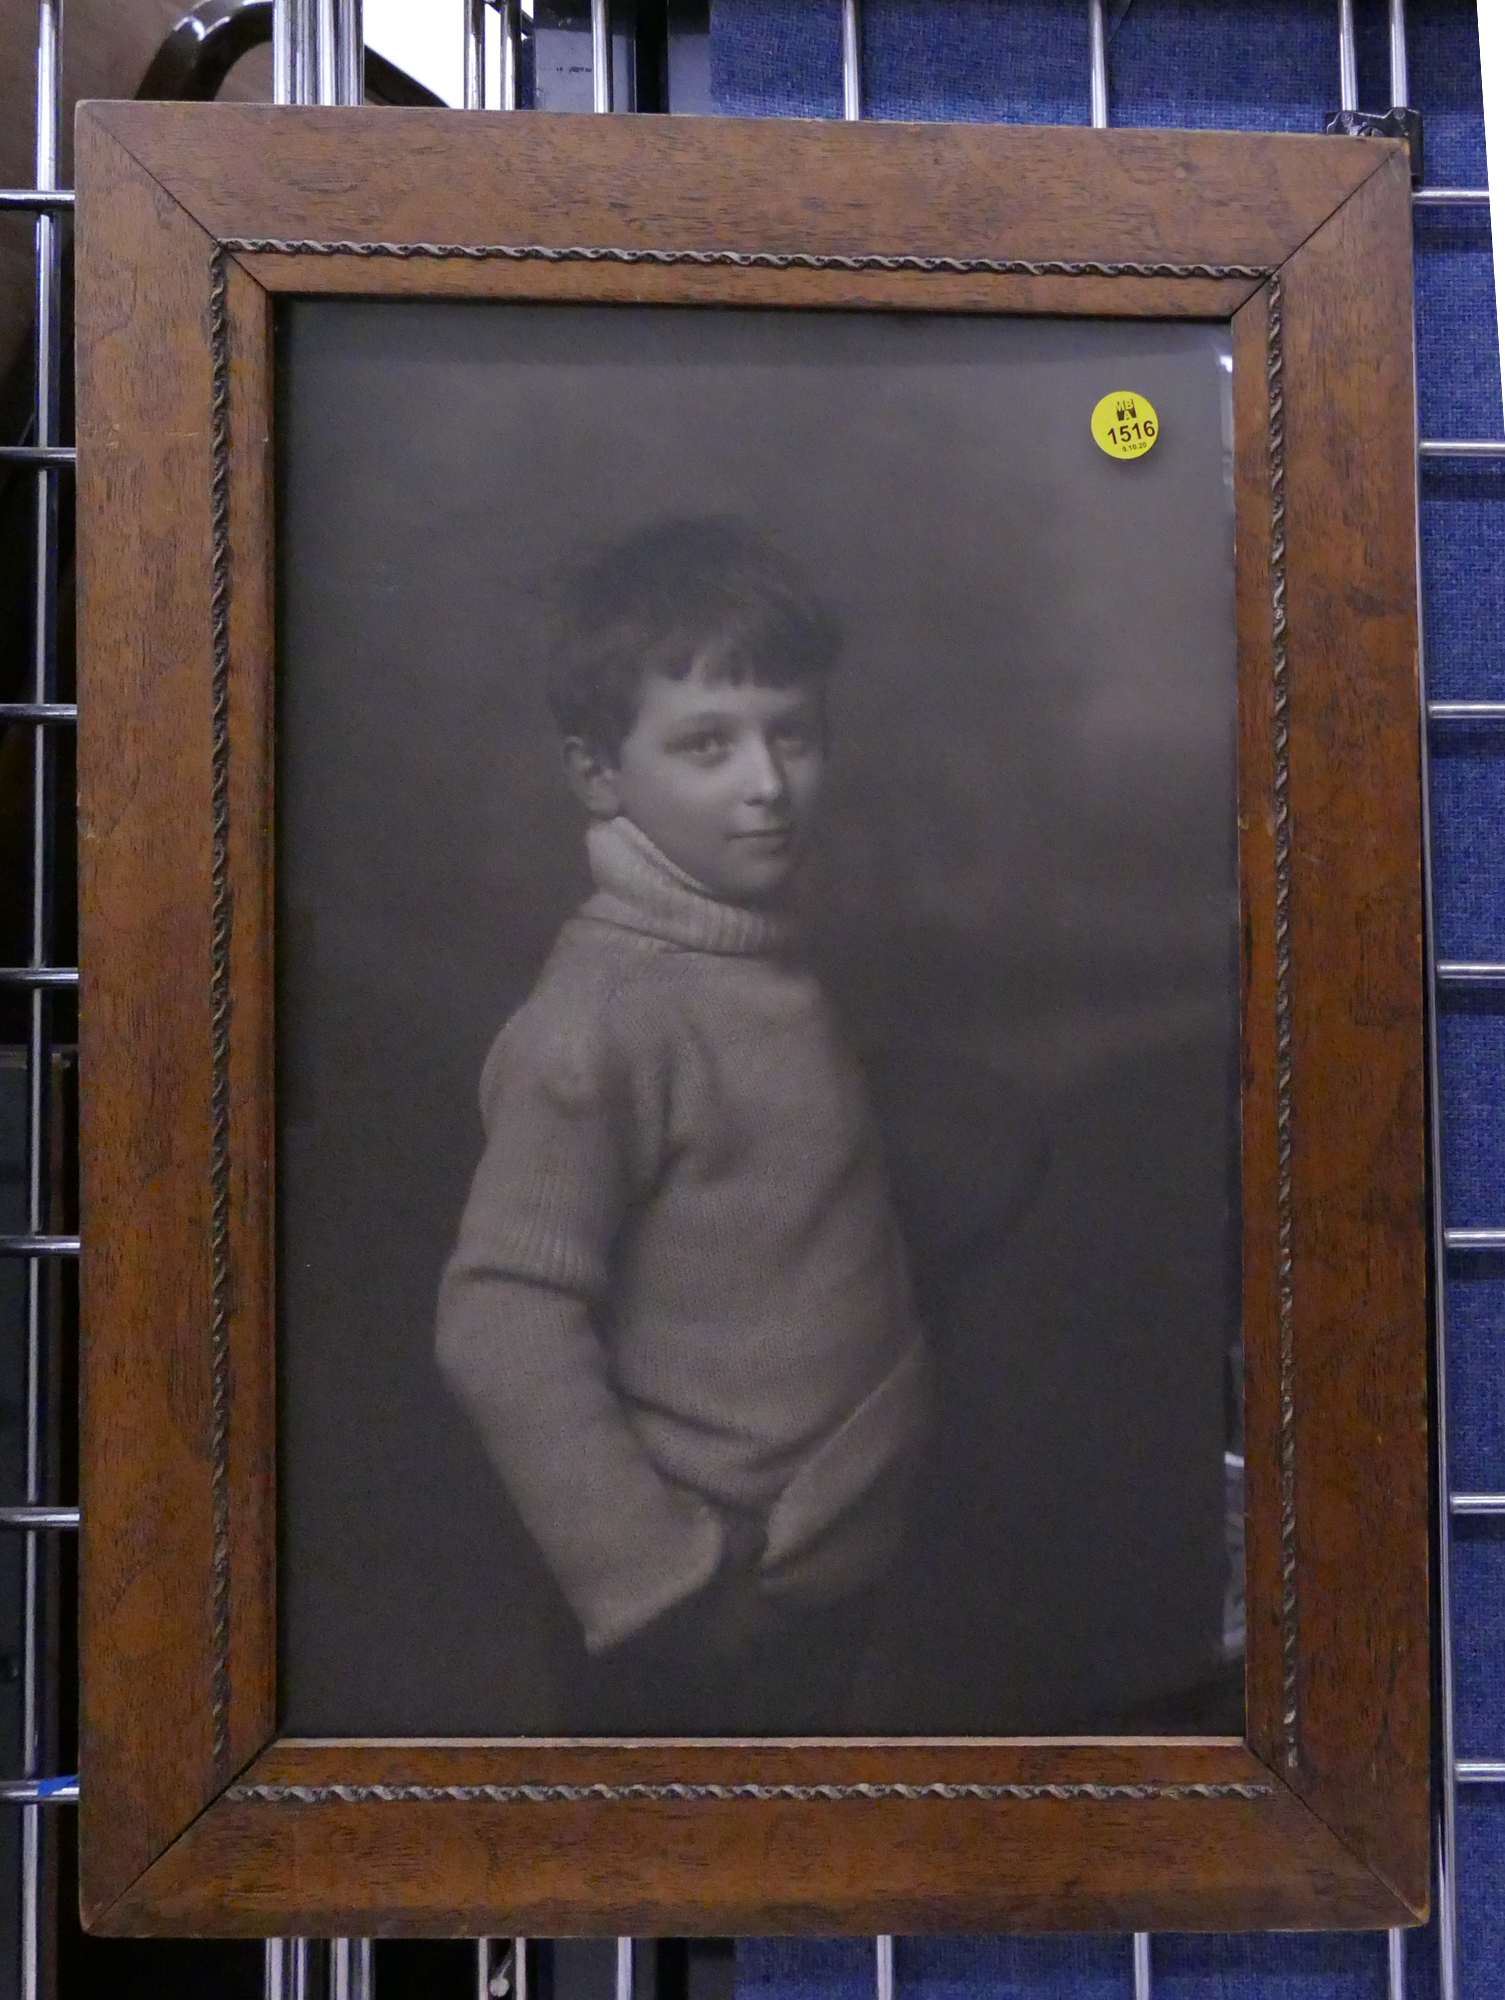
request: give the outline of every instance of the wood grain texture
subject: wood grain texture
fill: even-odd
[[[525,299],[572,302],[953,311],[1093,317],[1226,318],[1258,288],[1255,279],[925,275],[909,272],[851,274],[827,271],[710,270],[618,266],[443,262],[427,260],[389,264],[381,285],[383,296]],[[366,259],[238,253],[237,262],[272,293],[367,295],[373,285]]]
[[[212,1536],[208,1453],[208,1073],[209,373],[202,318],[209,245],[202,229],[98,126],[81,122],[78,174],[94,194],[79,216],[77,289],[80,699],[82,1384],[81,1764],[98,1775],[80,1807],[85,1905],[98,1908],[119,1893],[214,1795],[208,1672]]]
[[[1353,1926],[1406,1920],[1403,1907],[1239,1745],[903,1747],[841,1745],[612,1748],[621,1776],[859,1782],[876,1771],[921,1783],[950,1775],[1054,1783],[1144,1777],[1270,1786],[1254,1798],[939,1800],[495,1804],[483,1801],[236,1804],[223,1799],[111,1914],[111,1927],[242,1933],[275,1925],[330,1934],[673,1934],[830,1934],[838,1931],[1141,1928],[1173,1907],[1189,1928],[1258,1928],[1274,1922]],[[336,1773],[370,1783],[588,1779],[603,1766],[600,1746],[277,1746],[246,1777],[316,1784]]]
[[[272,345],[271,301],[261,287],[231,266],[226,274],[232,424],[242,446],[231,455],[229,647],[239,669],[229,677],[230,801],[229,887],[234,915],[230,972],[234,1011],[229,1053],[230,1281],[229,1367],[232,1396],[228,1467],[229,1600],[232,1666],[222,1778],[242,1768],[269,1739],[275,1727],[275,1347],[267,1335],[275,1316],[274,936],[273,915],[274,819]]]
[[[1276,1190],[1277,1170],[1275,971],[1273,905],[1274,882],[1273,697],[1268,349],[1269,301],[1263,288],[1232,320],[1236,519],[1235,585],[1239,659],[1238,842],[1240,888],[1241,1158],[1246,1544],[1246,1729],[1250,1747],[1273,1767],[1277,1759],[1282,1705],[1279,1454],[1280,1437]]]
[[[1426,1900],[1426,1440],[1421,1203],[1419,902],[1408,204],[1403,155],[1393,144],[1238,136],[99,106],[79,126],[82,740],[85,959],[84,1901],[94,1923],[116,1931],[435,1933],[1365,1925],[1405,1922]],[[1241,771],[1239,773],[1249,1508],[1249,1743],[275,1744],[271,316],[274,294],[644,297],[666,302],[1233,316]],[[1269,291],[1253,281],[508,265],[387,257],[224,259],[224,384],[228,390],[227,835],[217,900],[212,836],[214,236],[696,247],[1281,266],[1290,602],[1292,1423],[1282,1425],[1279,1304]],[[1066,1785],[1068,1794],[979,1798],[376,1798],[360,1787],[604,1783]],[[214,1284],[212,913],[230,910],[227,1231]],[[217,1458],[212,1349],[215,1296],[225,1304],[228,1426]],[[356,1786],[351,1799],[265,1799],[227,1784]],[[1294,1445],[1293,1532],[1281,1537],[1282,1441]],[[229,1553],[228,1592],[215,1597],[214,1546]],[[1282,1612],[1283,1560],[1294,1557],[1294,1614]]]
[[[1285,266],[1289,551],[1295,1244],[1297,1529],[1299,1545],[1299,1757],[1290,1781],[1419,1911],[1427,1895],[1428,1548],[1415,1526],[1426,1517],[1428,1483],[1421,919],[1413,364],[1409,337],[1411,286],[1409,189],[1403,160],[1393,158]]]
[[[867,122],[652,118],[526,113],[467,120],[442,111],[389,110],[368,114],[255,107],[107,104],[90,108],[216,237],[272,235],[400,241],[592,243],[666,247],[900,252],[1075,259],[1141,257],[1156,261],[1278,264],[1382,164],[1376,142],[1318,137]]]

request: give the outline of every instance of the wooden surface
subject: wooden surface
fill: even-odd
[[[1291,723],[1295,1285],[1299,1348],[1295,1388],[1300,1650],[1299,1758],[1292,1781],[1305,1800],[1410,1901],[1424,1901],[1428,1882],[1428,1547],[1418,1528],[1428,1509],[1427,1374],[1423,1324],[1426,1240],[1418,716],[1413,368],[1410,346],[1388,330],[1408,324],[1412,291],[1406,162],[1396,155],[1285,266]]]
[[[710,1934],[1133,1929],[1150,1927],[1172,1911],[1187,1929],[1404,1923],[1409,1914],[1283,1786],[1255,1799],[1036,1797],[1010,1801],[861,1799],[841,1802],[491,1803],[484,1800],[217,1805],[110,1913],[111,1928],[237,1934],[258,1928],[333,1934]],[[1119,1746],[650,1746],[613,1753],[615,1773],[642,1781],[862,1782],[875,1776],[920,1784],[948,1778],[1041,1784],[1175,1782],[1270,1785],[1269,1773],[1239,1744],[1148,1744]],[[344,1784],[590,1782],[606,1761],[596,1746],[401,1747],[285,1744],[260,1759],[247,1780]]]
[[[1376,143],[1310,137],[974,125],[637,117],[608,120],[547,112],[466,121],[443,111],[286,110],[269,107],[110,104],[90,107],[210,234],[469,243],[521,242],[888,252],[1273,265],[1291,254],[1380,164]]]
[[[234,455],[229,499],[233,560],[230,601],[230,645],[241,668],[230,680],[230,892],[233,911],[231,974],[233,1005],[229,1086],[230,1148],[230,1377],[232,1397],[228,1469],[232,1654],[227,1747],[216,1769],[220,1780],[243,1768],[274,1730],[276,1645],[274,1344],[267,1336],[275,1315],[273,919],[273,639],[272,322],[266,293],[233,268],[227,274],[235,425],[244,446]]]
[[[1278,1754],[1282,1696],[1280,1537],[1280,1348],[1276,1272],[1278,1242],[1274,897],[1275,863],[1270,482],[1267,294],[1263,288],[1231,321],[1237,516],[1235,594],[1239,657],[1238,844],[1240,878],[1242,1303],[1243,1325],[1246,1535],[1246,1733],[1251,1749],[1272,1766]]]
[[[759,269],[650,268],[604,264],[545,265],[496,262],[473,265],[391,262],[382,283],[383,296],[522,299],[606,303],[908,309],[1104,317],[1226,318],[1258,288],[1255,280],[1191,277],[1176,280],[1018,274],[986,277],[909,272],[774,271]],[[271,293],[362,295],[370,291],[369,267],[362,260],[319,260],[246,254],[237,261]]]
[[[1175,134],[96,106],[79,125],[81,788],[84,874],[84,1508],[82,1873],[85,1909],[103,1929],[172,1932],[890,1931],[1395,1924],[1424,1911],[1427,1897],[1427,1517],[1409,191],[1390,143]],[[1195,309],[1232,318],[1238,543],[1245,1304],[1250,1482],[1248,1743],[279,1744],[274,1741],[271,296],[282,291],[647,298],[1169,316]],[[208,326],[217,237],[623,246],[1281,266],[1289,668],[1291,1203],[1289,1366],[1281,1359],[1269,294],[1253,277],[925,276],[255,255],[230,265],[229,1677],[224,1754],[215,1755],[211,1325],[211,413]],[[987,1797],[464,1799],[450,1785],[987,1783],[1064,1786],[1066,1795]],[[238,1798],[228,1784],[314,1787],[313,1800]],[[439,1788],[440,1796],[377,1797],[362,1786]]]
[[[79,738],[81,947],[90,962],[81,1009],[81,1222],[90,1244],[81,1268],[81,1765],[95,1774],[80,1812],[89,1901],[120,1892],[214,1795],[209,1698],[211,1515],[207,1442],[210,1390],[208,1365],[209,563],[208,355],[203,336],[204,234],[103,130],[81,123],[78,170],[88,186],[109,186],[107,202],[84,207],[78,222],[79,515],[79,650],[87,692]]]

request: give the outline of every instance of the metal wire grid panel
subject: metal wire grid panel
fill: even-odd
[[[73,196],[59,185],[62,0],[38,0],[34,185],[0,191],[0,209],[30,213],[35,233],[34,395],[29,437],[0,446],[0,460],[28,466],[34,478],[32,635],[28,699],[0,703],[0,722],[30,731],[31,856],[28,961],[0,969],[0,986],[23,995],[26,1018],[25,1227],[0,1236],[0,1256],[22,1259],[25,1271],[25,1500],[0,1509],[0,1526],[24,1537],[21,1769],[0,1781],[0,1802],[16,1806],[21,1816],[18,1990],[24,2000],[37,2000],[42,1973],[42,1810],[77,1801],[77,1780],[42,1771],[42,1536],[79,1528],[78,1509],[44,1501],[50,1299],[62,1265],[78,1256],[78,1236],[56,1229],[50,1169],[55,1121],[55,1004],[78,984],[77,969],[52,963],[58,837],[57,732],[76,722],[76,707],[58,698],[61,485],[74,459],[60,432],[64,382],[62,232]],[[1505,1491],[1453,1491],[1448,1481],[1445,1303],[1451,1286],[1439,1284],[1437,1351],[1440,1587],[1441,1777],[1436,1833],[1438,1985],[1442,2000],[1474,2000],[1457,1944],[1458,1787],[1505,1784],[1505,1737],[1493,1758],[1457,1756],[1452,1605],[1452,1522],[1505,1516]],[[274,0],[274,88],[280,103],[350,103],[359,101],[363,42],[361,0]],[[1439,959],[1430,836],[1426,870],[1435,1249],[1440,1272],[1458,1259],[1505,1254],[1505,1223],[1460,1228],[1445,1221],[1440,1011],[1452,1001],[1505,989],[1505,961]],[[278,1940],[264,1947],[266,2000],[372,2000],[373,1956],[368,1940]],[[464,105],[512,109],[518,101],[518,0],[463,0]],[[530,1988],[528,1940],[480,1939],[475,1945],[475,1993],[523,2000]],[[1110,123],[1108,0],[1086,0],[1089,122]],[[848,120],[864,113],[861,0],[839,0],[841,108]],[[1425,697],[1428,732],[1505,728],[1505,699]],[[1351,117],[1359,112],[1359,63],[1353,0],[1338,0],[1335,41],[1338,110]],[[590,0],[591,94],[595,112],[613,109],[610,0]],[[1417,465],[1505,464],[1505,438],[1422,438]],[[1409,105],[1405,0],[1387,0],[1389,109]],[[1485,188],[1419,187],[1413,199],[1422,211],[1481,211],[1489,200]],[[895,1940],[879,1936],[870,1947],[875,2000],[895,2000]],[[1149,2000],[1155,1985],[1155,1941],[1143,1933],[1131,1940],[1134,2000]],[[1385,1973],[1389,2000],[1404,2000],[1407,1963],[1404,1931],[1389,1933]],[[633,1941],[619,1939],[615,1959],[615,2000],[633,2000]],[[500,72],[488,77],[486,5],[498,5]]]

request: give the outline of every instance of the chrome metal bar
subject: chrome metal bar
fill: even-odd
[[[616,1944],[615,1984],[614,1992],[615,2000],[634,2000],[635,1971],[633,1941],[632,1937],[617,1937]]]
[[[502,1939],[477,1939],[476,1988],[477,2000],[528,2000],[528,1939],[520,1937]]]
[[[892,1934],[880,1934],[875,1937],[875,2000],[895,2000],[895,1940]]]
[[[1487,189],[1439,187],[1413,190],[1412,199],[1414,206],[1449,206],[1471,204],[1488,204],[1490,197]]]
[[[1505,963],[1483,962],[1442,962],[1436,966],[1438,985],[1454,988],[1488,988],[1505,984]]]
[[[1136,1932],[1132,1936],[1133,1959],[1133,1984],[1134,2000],[1152,2000],[1153,1988],[1153,1971],[1150,1933]]]
[[[1489,724],[1505,722],[1505,701],[1459,701],[1437,700],[1427,704],[1427,720],[1434,723]]]
[[[332,105],[338,103],[336,64],[335,0],[314,0],[315,44],[313,72],[315,83],[314,101],[321,105]]]
[[[528,1942],[526,1938],[482,1938],[476,1939],[475,2000],[527,2000],[527,1964]],[[630,1949],[633,1941],[619,1939],[616,1976],[619,1993],[622,1973],[621,1951],[624,1944]]]
[[[1461,1492],[1450,1495],[1449,1504],[1451,1513],[1458,1517],[1499,1516],[1505,1515],[1505,1493],[1474,1493]]]
[[[1430,747],[1426,723],[1437,707],[1429,698],[1429,671],[1421,551],[1418,540],[1416,563],[1418,671],[1421,718],[1419,771],[1421,808],[1424,965],[1430,970],[1425,1035],[1430,1200],[1428,1222],[1435,1270],[1442,1273],[1450,1237],[1445,1225],[1444,1157],[1442,1135],[1438,960],[1432,841]],[[1440,1731],[1445,1772],[1434,1810],[1433,1831],[1440,2000],[1458,2000],[1457,1906],[1454,1867],[1456,1852],[1456,1789],[1452,1777],[1455,1754],[1455,1701],[1451,1611],[1451,1523],[1447,1506],[1437,1506]],[[1446,1493],[1448,1464],[1447,1337],[1446,1284],[1436,1284],[1433,1321],[1435,1418],[1433,1442],[1439,1493]],[[1420,438],[1413,495],[1419,515],[1421,483]]]
[[[1387,2000],[1406,2000],[1406,1933],[1404,1929],[1394,1928],[1387,1933]]]
[[[1356,39],[1353,0],[1339,0],[1339,89],[1340,109],[1346,112],[1358,111],[1358,81]]]
[[[612,109],[611,37],[609,0],[591,0],[592,79],[593,109],[595,113],[609,113]]]
[[[463,102],[466,109],[485,109],[486,103],[485,20],[487,0],[464,0],[463,15],[464,46],[463,51]]]
[[[518,30],[517,0],[499,0],[501,81],[500,108],[510,111],[517,109]]]
[[[0,444],[0,463],[15,463],[35,466],[41,468],[54,468],[72,467],[76,462],[76,452],[72,447],[34,444]]]
[[[863,115],[861,36],[859,0],[842,0],[841,18],[843,119],[850,122],[859,121]]]
[[[1434,439],[1420,441],[1417,454],[1423,459],[1432,458],[1495,460],[1505,460],[1505,440],[1455,440]]]
[[[335,101],[341,105],[358,106],[364,102],[364,29],[362,0],[336,0],[335,17],[336,50],[335,55]]]
[[[1455,1254],[1505,1252],[1505,1228],[1449,1228],[1444,1233],[1445,1249]]]
[[[292,102],[299,105],[311,105],[317,101],[317,0],[293,0],[292,68],[293,78]]]
[[[300,1937],[288,1940],[288,2000],[318,2000],[314,1964],[314,1940]]]
[[[0,1780],[0,1804],[20,1804],[23,1808],[23,1824],[26,1817],[35,1818],[39,1824],[39,1807],[76,1804],[80,1794],[76,1775],[49,1779],[34,1777],[19,1779]],[[23,1953],[26,1941],[23,1933]]]
[[[60,447],[62,239],[60,214],[52,209],[36,214],[33,446],[44,454]],[[42,706],[55,700],[59,550],[58,467],[43,460],[35,465],[33,647],[31,700]],[[52,1005],[47,989],[34,986],[29,993],[27,1050],[26,1236],[42,1242],[47,1227]],[[38,727],[32,739],[30,964],[42,968],[51,958],[51,934],[54,751],[49,731]],[[23,1603],[21,1779],[37,1787],[43,1752],[43,1719],[40,1546],[35,1529],[23,1530]],[[59,186],[61,123],[61,0],[37,0],[34,186],[51,192]],[[39,1257],[32,1256],[26,1268],[25,1453],[24,1504],[40,1505],[44,1473],[44,1357],[49,1277]],[[41,1990],[41,1791],[33,1790],[22,1802],[19,1964],[19,2000],[37,2000]]]
[[[374,1990],[372,1945],[370,1939],[336,1939],[331,1942],[329,1956],[328,2000],[373,2000]]]
[[[59,967],[0,967],[0,987],[30,987],[77,988],[79,981],[78,969]]]
[[[293,53],[295,0],[273,0],[273,102],[283,106],[295,102],[295,71]],[[266,1947],[267,1979],[272,1980],[271,1967],[274,1955],[281,1966],[281,1940],[269,1940]],[[281,1974],[279,1969],[277,2000],[284,2000],[281,1991]]]
[[[0,1528],[11,1528],[27,1530],[77,1530],[80,1524],[80,1510],[76,1507],[59,1507],[30,1504],[0,1507]]]
[[[0,188],[0,211],[20,211],[58,214],[72,211],[75,200],[73,191],[64,189],[16,188]]]
[[[72,724],[77,722],[77,704],[50,702],[0,702],[0,723]]]
[[[1505,1760],[1493,1759],[1465,1759],[1457,1761],[1454,1767],[1457,1782],[1461,1784],[1484,1785],[1505,1785]]]
[[[21,1233],[0,1234],[0,1256],[29,1257],[35,1259],[50,1257],[76,1257],[79,1253],[79,1236],[52,1234],[34,1230]]]
[[[1109,123],[1109,107],[1105,0],[1087,0],[1089,44],[1089,112],[1091,127],[1105,130]]]
[[[282,102],[289,104],[302,104],[306,101],[302,79],[308,46],[308,0],[286,0],[286,15],[288,19],[288,93]],[[288,1990],[292,1990],[292,1957],[285,1961]]]
[[[1409,106],[1409,87],[1405,0],[1389,0],[1388,17],[1389,39],[1390,97],[1392,109]]]

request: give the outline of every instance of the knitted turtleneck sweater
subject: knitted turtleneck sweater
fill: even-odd
[[[830,1602],[868,1585],[888,1559],[901,1526],[904,1491],[926,1424],[926,1371],[878,1145],[858,1071],[840,1044],[816,979],[792,959],[786,919],[716,902],[623,818],[593,827],[588,844],[597,892],[565,927],[531,997],[504,1027],[482,1071],[481,1102],[487,1140],[439,1298],[438,1358],[596,1652],[609,1647],[709,1581],[723,1560],[725,1516],[756,1516],[764,1525],[763,1588],[791,1598]]]

